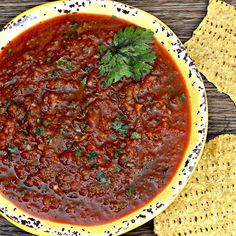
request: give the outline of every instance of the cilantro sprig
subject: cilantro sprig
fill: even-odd
[[[100,64],[100,74],[106,77],[105,86],[109,86],[118,81],[124,77],[129,77],[136,81],[140,80],[152,71],[153,64],[156,58],[156,54],[151,50],[150,43],[154,42],[153,32],[149,30],[139,27],[136,28],[131,26],[117,32],[114,37],[113,44],[107,49],[105,54],[102,58]]]

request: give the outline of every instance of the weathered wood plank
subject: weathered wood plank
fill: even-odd
[[[175,31],[175,32],[183,42],[190,38],[193,31],[199,24],[205,15],[207,7],[208,0],[152,0],[123,0],[123,2],[145,10],[155,15]],[[236,107],[227,95],[221,94],[216,90],[215,86],[210,83],[205,79],[205,87],[206,85],[209,108],[209,126],[208,139],[223,133],[236,133]],[[47,0],[0,0],[0,28],[17,15],[25,10],[42,3],[51,2]],[[30,234],[25,233],[12,225],[0,216],[0,236],[25,236]],[[149,236],[153,235],[153,226],[152,222],[150,222],[127,234],[127,236],[132,236],[136,235],[143,236]],[[236,5],[236,0],[227,0],[227,2]]]

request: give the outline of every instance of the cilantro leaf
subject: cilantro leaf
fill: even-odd
[[[102,66],[100,68],[100,72],[102,75],[106,75],[107,78],[105,84],[106,86],[110,86],[111,84],[116,82],[120,80],[123,77],[132,77],[131,68],[129,65],[129,60],[125,57],[121,56],[123,55],[117,54],[113,55],[111,51],[109,49],[106,54],[104,56],[101,61]]]
[[[153,66],[151,65],[154,61],[156,58],[155,54],[153,53],[147,53],[137,56],[131,63],[131,65],[133,73],[133,78],[135,81],[139,81],[140,80],[148,74],[149,74],[152,69]]]
[[[156,58],[156,54],[152,51],[150,45],[154,40],[152,31],[139,27],[136,28],[131,26],[117,32],[114,37],[113,44],[106,52],[102,58],[100,64],[101,64],[99,69],[101,75],[106,76],[106,80],[105,85],[108,86],[118,81],[124,77],[130,77],[136,81],[140,80],[152,71],[153,64]]]

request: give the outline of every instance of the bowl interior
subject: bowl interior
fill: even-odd
[[[145,28],[151,29],[155,34],[156,39],[168,50],[176,62],[185,79],[186,85],[190,95],[191,113],[191,127],[190,142],[188,146],[182,162],[179,167],[177,172],[167,187],[150,202],[148,204],[132,213],[113,222],[104,225],[83,227],[81,226],[68,225],[52,222],[34,217],[18,209],[0,194],[0,213],[11,222],[21,228],[34,234],[47,235],[118,235],[137,227],[142,224],[150,220],[165,209],[171,203],[186,184],[200,157],[206,138],[208,117],[207,110],[207,104],[204,85],[199,72],[180,41],[174,33],[162,22],[153,16],[143,11],[121,3],[110,1],[88,1],[90,0],[80,1],[73,0],[71,1],[62,1],[49,3],[35,8],[21,14],[3,28],[0,34],[0,49],[4,47],[9,41],[18,35],[23,31],[40,22],[61,14],[67,14],[77,12],[108,15],[112,15],[129,21]]]

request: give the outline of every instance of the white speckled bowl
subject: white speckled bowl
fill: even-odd
[[[180,192],[186,184],[200,158],[206,138],[208,118],[206,97],[204,85],[200,75],[192,60],[191,60],[182,44],[175,34],[164,24],[157,18],[143,11],[121,3],[109,1],[70,0],[72,1],[61,1],[49,3],[32,9],[23,13],[15,18],[0,31],[0,49],[4,47],[7,43],[23,31],[40,22],[61,14],[66,14],[74,12],[103,14],[106,15],[113,15],[125,19],[138,25],[152,30],[155,34],[156,39],[163,44],[175,60],[183,75],[190,95],[191,113],[192,123],[190,141],[182,162],[178,169],[177,173],[167,187],[151,201],[143,207],[135,211],[124,217],[107,224],[95,226],[82,226],[57,223],[34,217],[27,213],[17,208],[0,194],[0,213],[7,219],[18,227],[31,233],[38,235],[68,235],[78,236],[89,235],[93,236],[98,235],[100,236],[105,235],[119,235],[133,229],[150,220],[164,210],[175,198]]]

